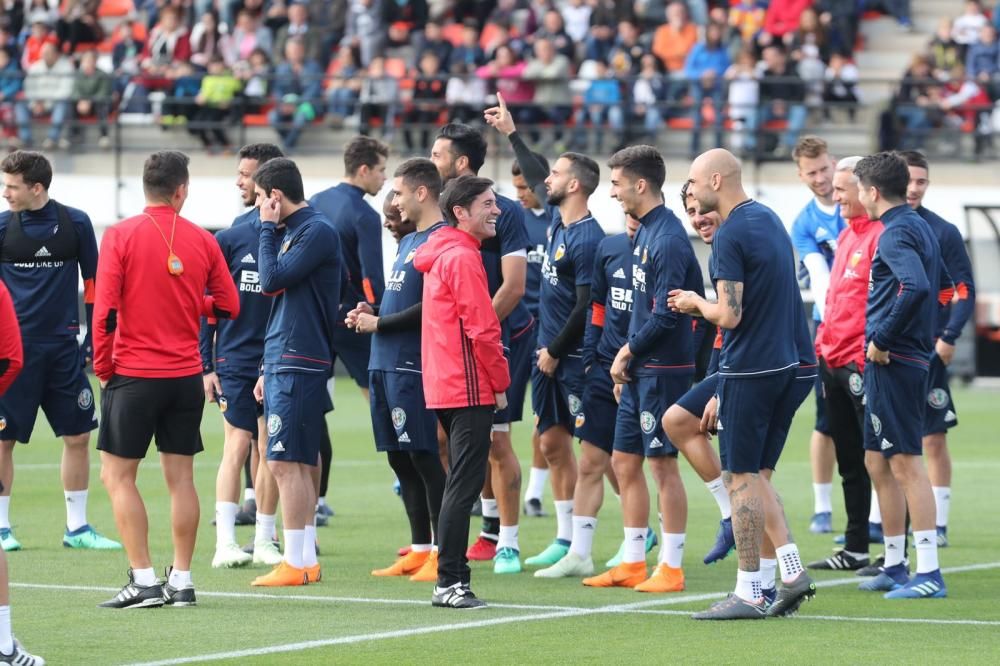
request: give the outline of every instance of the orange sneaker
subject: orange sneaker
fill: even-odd
[[[396,562],[387,568],[372,570],[371,574],[374,576],[407,576],[416,573],[424,564],[430,555],[430,551],[422,551],[420,552],[412,551],[404,556],[399,558]]]
[[[317,564],[311,567],[305,567],[304,569],[306,573],[308,583],[317,583],[321,581],[322,577],[321,568],[319,562]]]
[[[251,586],[279,587],[286,586],[297,586],[306,585],[308,581],[308,575],[305,569],[293,567],[284,560],[283,560],[267,574],[258,577],[253,580]]]
[[[593,587],[622,587],[633,588],[647,579],[647,572],[645,562],[623,563],[597,576],[586,578],[582,581],[583,585]]]
[[[409,580],[415,582],[436,582],[438,574],[438,551],[434,550],[426,560],[422,567],[414,574],[410,576]]]
[[[670,567],[665,564],[659,564],[652,575],[644,582],[635,586],[634,590],[638,592],[655,593],[661,593],[680,592],[685,589],[685,578],[682,568],[674,568]]]

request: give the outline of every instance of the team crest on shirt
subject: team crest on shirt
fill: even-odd
[[[948,404],[948,396],[946,390],[939,388],[935,388],[930,391],[927,399],[930,406],[935,409],[943,409]]]
[[[856,396],[859,396],[863,394],[863,381],[862,377],[859,373],[853,372],[849,377],[848,383],[851,393]]]
[[[282,420],[278,414],[271,414],[268,419],[267,425],[268,429],[268,434],[273,437],[281,430],[282,424]]]
[[[415,249],[409,252],[406,257],[404,261],[404,263],[410,263],[413,259],[415,255],[417,250]]]
[[[5,417],[0,416],[0,431],[5,430],[7,427],[7,421]]]
[[[582,411],[576,415],[575,424],[575,428],[580,428],[584,425],[586,420],[585,415]]]
[[[557,248],[554,257],[554,261],[558,261],[562,259],[565,255],[566,249],[565,244],[561,243]]]
[[[643,248],[641,264],[646,264],[648,260],[648,246]]]
[[[882,425],[880,420],[878,416],[873,413],[870,416],[873,429],[876,436],[880,435],[882,431]]]
[[[90,388],[83,388],[78,395],[78,407],[82,410],[90,409],[93,405],[93,394]]]
[[[856,267],[860,261],[863,257],[863,252],[858,248],[852,255],[849,261],[851,267]]]
[[[286,239],[283,243],[281,247],[280,253],[283,254],[289,249],[291,243],[291,239]]]
[[[571,414],[574,415],[581,413],[582,409],[582,405],[581,401],[579,397],[573,394],[568,394],[568,404]]]
[[[643,432],[650,435],[654,430],[656,420],[654,415],[648,411],[642,411],[640,418],[640,425]]]
[[[402,409],[397,407],[392,409],[391,414],[392,422],[395,428],[398,430],[403,428],[406,422],[407,418],[405,411]]]

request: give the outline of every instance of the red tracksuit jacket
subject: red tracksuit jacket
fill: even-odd
[[[830,368],[844,367],[852,362],[856,363],[859,370],[863,370],[865,359],[865,318],[869,279],[872,261],[879,239],[884,227],[880,221],[872,221],[864,215],[851,219],[839,236],[827,294],[824,321],[817,334],[816,345],[817,356],[824,358]]]
[[[451,227],[439,229],[417,252],[413,261],[414,268],[424,273],[421,350],[423,367],[423,384],[427,408],[435,409],[457,408],[495,404],[494,393],[506,391],[510,384],[509,366],[502,349],[500,323],[493,309],[478,241],[469,234]]]
[[[5,285],[0,281],[0,395],[4,394],[16,378],[23,366],[23,349],[19,326],[15,309],[10,295]]]

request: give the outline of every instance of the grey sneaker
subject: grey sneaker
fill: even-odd
[[[0,664],[12,664],[16,666],[45,666],[46,662],[43,658],[32,654],[26,651],[16,638],[13,638],[13,648],[11,654],[5,654],[0,651]]]
[[[152,585],[144,586],[136,584],[134,580],[134,574],[131,567],[128,572],[129,581],[116,596],[109,600],[100,604],[99,607],[121,609],[161,607],[164,603],[164,594],[162,585],[158,582]]]
[[[773,617],[780,617],[790,615],[797,611],[803,601],[814,597],[816,593],[816,585],[806,572],[802,571],[795,580],[790,583],[781,586],[774,601],[767,610],[767,615]]]
[[[457,609],[476,609],[485,608],[487,605],[485,601],[478,599],[467,584],[460,583],[456,583],[448,587],[442,588],[435,585],[432,596],[432,605],[436,607],[452,608]]]
[[[749,602],[733,594],[724,600],[713,604],[708,610],[693,614],[691,619],[700,620],[752,620],[765,619],[767,615],[766,604]]]
[[[196,601],[195,589],[192,583],[178,588],[173,586],[169,583],[169,577],[173,567],[167,567],[165,575],[167,581],[163,583],[163,599],[164,605],[179,607],[196,606]]]

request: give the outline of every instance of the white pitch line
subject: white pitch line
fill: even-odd
[[[1000,621],[978,620],[953,620],[934,618],[908,618],[874,617],[838,616],[820,615],[795,615],[788,619],[803,621],[829,621],[875,623],[901,623],[947,625],[992,626],[1000,626]],[[626,612],[633,614],[673,616],[691,616],[691,611],[671,610],[640,609],[642,610],[631,610]]]

